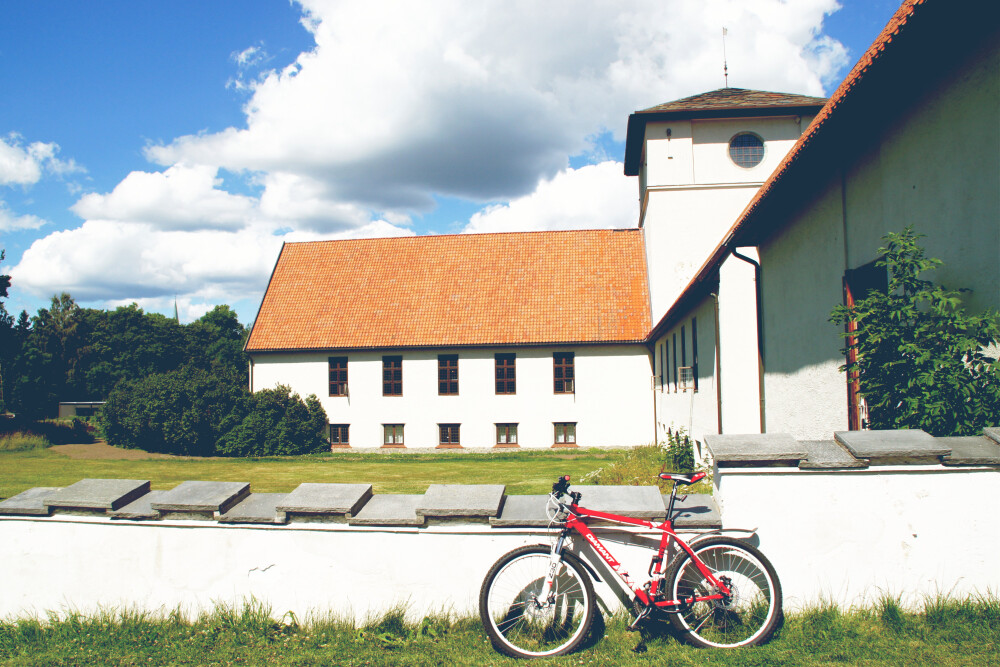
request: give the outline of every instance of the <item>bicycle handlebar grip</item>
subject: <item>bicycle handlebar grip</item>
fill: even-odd
[[[559,477],[552,487],[552,493],[558,495],[565,494],[569,488],[570,482],[570,475],[565,475]]]

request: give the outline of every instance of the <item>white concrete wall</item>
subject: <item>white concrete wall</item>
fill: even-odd
[[[277,618],[291,610],[301,619],[334,615],[362,620],[404,603],[412,620],[434,613],[477,614],[478,593],[489,567],[502,555],[524,544],[549,544],[549,534],[542,530],[494,529],[480,524],[392,530],[356,528],[337,524],[296,524],[280,526],[224,526],[200,521],[114,522],[102,518],[70,517],[23,519],[4,517],[0,521],[0,618],[44,616],[46,611],[94,613],[100,609],[128,607],[167,613],[178,607],[189,616],[211,609],[218,603],[240,604],[252,597],[271,606]],[[644,545],[655,544],[641,534],[597,529],[598,534],[636,580],[643,580],[651,555]],[[626,593],[601,564],[596,570],[610,582],[595,585],[603,608],[615,611]],[[570,550],[593,554],[582,539]]]
[[[912,223],[928,255],[946,261],[935,278],[950,287],[968,287],[974,291],[965,298],[970,309],[1000,308],[1000,101],[1000,46],[995,44],[907,112],[878,141],[865,143],[870,147],[846,165],[830,164],[830,180],[812,202],[779,227],[781,233],[760,247],[763,269],[767,431],[787,432],[803,439],[825,437],[832,431],[847,429],[847,392],[845,375],[838,370],[844,362],[842,328],[827,322],[832,307],[843,302],[842,280],[845,269],[858,267],[875,259],[883,235]]]
[[[1000,528],[996,519],[1000,506],[996,491],[1000,482],[1000,469],[947,469],[940,466],[885,466],[856,471],[807,472],[792,468],[724,469],[716,470],[716,500],[721,505],[723,526],[756,528],[761,549],[774,564],[782,584],[786,608],[796,609],[826,600],[846,606],[872,604],[883,594],[902,596],[904,604],[920,607],[926,597],[941,595],[957,597],[1000,591],[1000,568],[996,565],[1000,546]]]
[[[406,447],[436,447],[439,441],[438,423],[461,423],[461,444],[465,447],[493,447],[496,441],[495,423],[518,423],[519,445],[523,448],[545,448],[554,445],[554,422],[576,422],[577,444],[582,447],[630,446],[653,441],[653,425],[649,354],[644,346],[638,345],[498,349],[389,350],[373,352],[339,352],[254,355],[253,390],[287,384],[303,396],[314,392],[323,404],[330,423],[350,425],[350,445],[356,448],[374,448],[383,445],[383,424],[404,424]],[[572,394],[553,393],[553,351],[575,352],[576,393]],[[494,353],[516,353],[517,394],[496,396]],[[439,396],[437,379],[439,353],[459,355],[459,395]],[[382,355],[403,356],[403,396],[382,396]],[[328,396],[328,356],[349,357],[349,396]]]

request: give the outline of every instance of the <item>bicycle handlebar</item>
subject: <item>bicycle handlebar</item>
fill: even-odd
[[[568,475],[558,477],[552,488],[552,493],[557,496],[566,494],[570,485],[570,476]]]

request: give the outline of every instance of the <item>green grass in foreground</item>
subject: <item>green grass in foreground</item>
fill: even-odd
[[[438,616],[407,624],[400,609],[360,625],[340,620],[315,620],[301,624],[289,614],[279,623],[261,604],[251,603],[240,611],[224,605],[190,623],[176,612],[160,616],[138,611],[106,612],[91,616],[75,614],[46,620],[26,619],[0,622],[0,665],[468,665],[529,664],[501,656],[491,648],[478,619]],[[790,616],[777,636],[765,646],[731,651],[696,649],[679,643],[658,624],[641,634],[627,631],[625,617],[611,617],[604,632],[590,646],[568,656],[534,661],[532,665],[822,665],[839,664],[876,666],[917,665],[998,665],[1000,660],[996,650],[1000,637],[1000,602],[995,598],[928,601],[922,613],[903,613],[891,598],[884,598],[872,608],[847,611],[828,605]]]
[[[154,489],[168,489],[185,480],[200,480],[249,482],[254,492],[291,492],[302,482],[348,483],[372,483],[376,493],[423,493],[431,483],[472,484],[504,484],[511,495],[548,493],[558,474],[570,474],[575,482],[606,463],[610,453],[604,450],[512,451],[481,453],[337,453],[307,456],[253,459],[241,458],[186,458],[128,460],[114,459],[71,459],[46,448],[28,451],[0,452],[0,498],[10,497],[29,488],[45,486],[63,487],[85,478],[149,479]],[[651,482],[658,469],[650,472]]]

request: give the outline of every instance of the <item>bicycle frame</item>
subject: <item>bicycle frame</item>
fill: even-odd
[[[645,606],[685,608],[698,601],[721,600],[731,595],[730,589],[697,556],[689,545],[675,533],[670,516],[659,525],[649,521],[589,509],[573,504],[559,503],[570,513],[552,552],[552,562],[540,600],[547,598],[566,536],[575,531],[583,537],[629,590],[633,592],[638,600]],[[644,586],[637,586],[622,565],[610,552],[584,521],[589,518],[661,531],[662,535],[658,548],[651,560],[648,572],[650,579]],[[718,592],[712,595],[695,596],[678,600],[656,598],[663,595],[660,588],[665,567],[664,554],[672,541],[687,552],[698,569]]]

